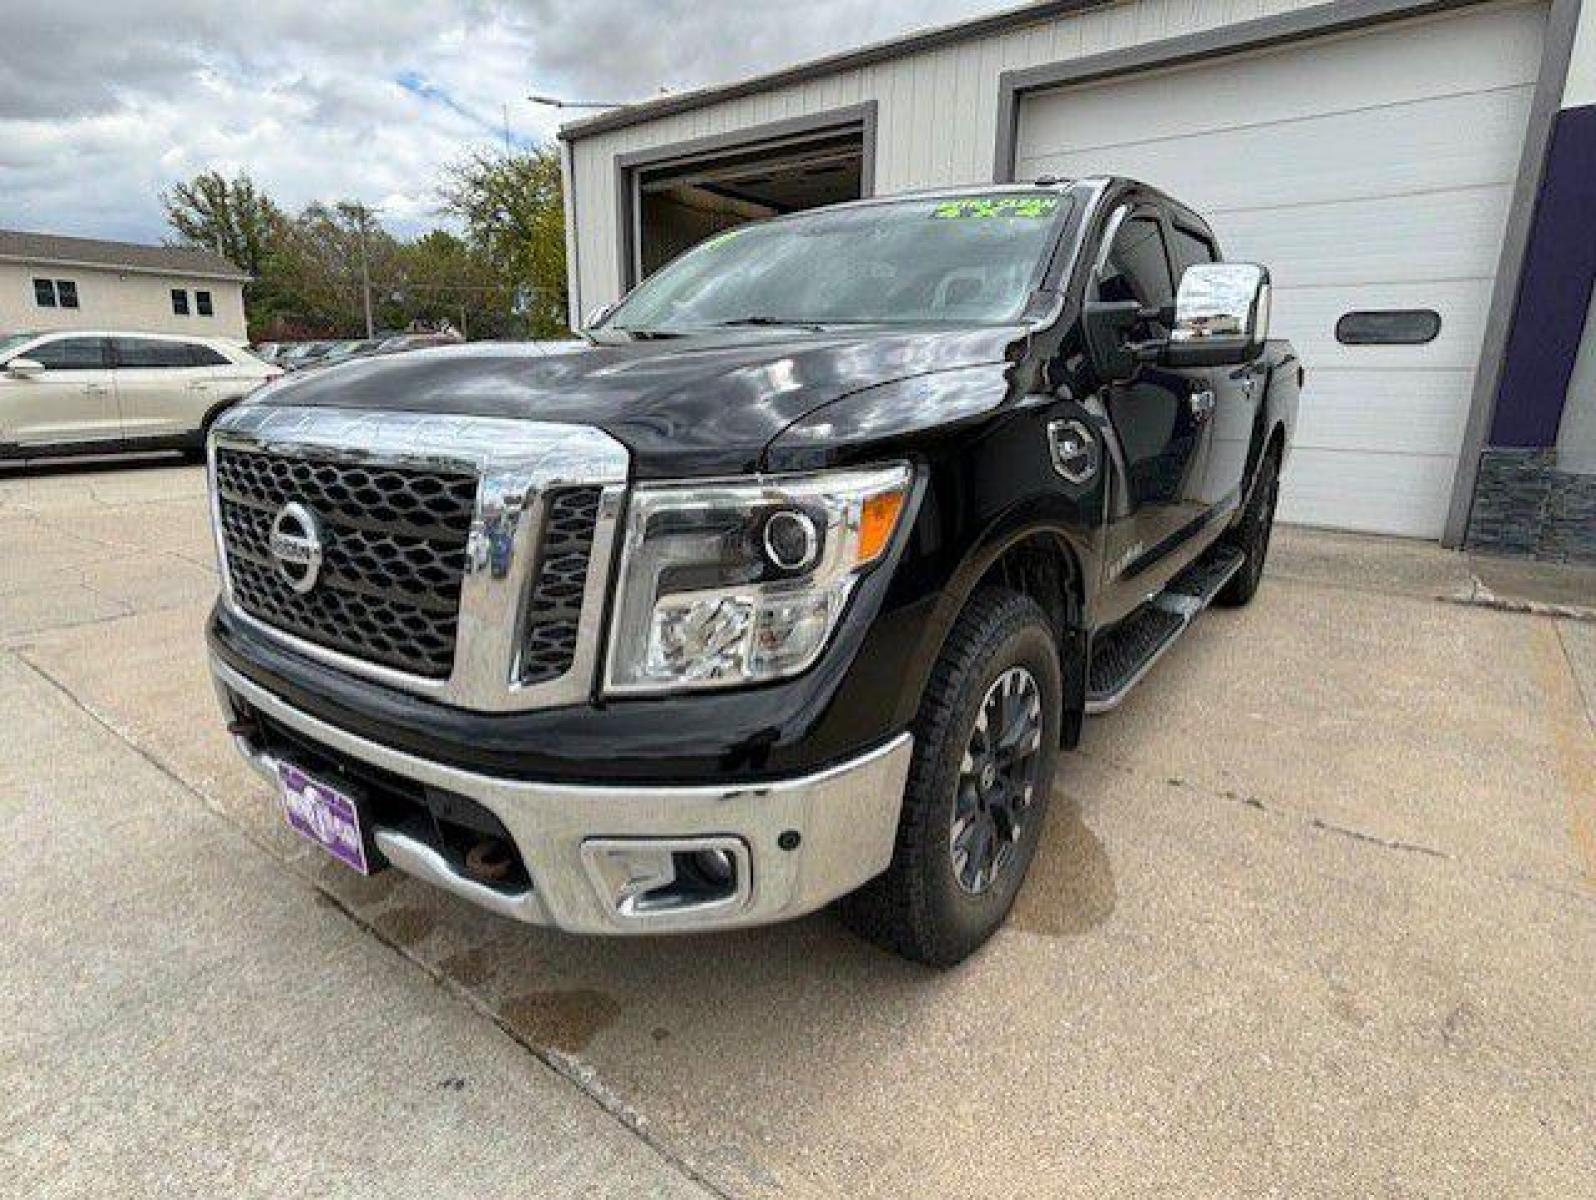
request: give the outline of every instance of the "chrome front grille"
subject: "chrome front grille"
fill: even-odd
[[[579,642],[581,609],[602,493],[601,487],[563,489],[548,496],[537,569],[528,604],[520,674],[523,683],[533,684],[556,678],[568,671]]]
[[[453,667],[465,557],[477,487],[475,475],[381,468],[253,451],[218,449],[215,475],[221,526],[235,601],[246,613],[325,647],[431,679],[447,679]],[[272,520],[284,505],[296,501],[309,507],[323,523],[323,561],[317,586],[299,594],[279,575],[269,543]]]
[[[625,485],[628,457],[620,445],[597,429],[510,420],[246,405],[218,422],[211,449],[212,513],[224,575],[224,600],[234,613],[313,658],[457,706],[489,710],[525,709],[578,701],[590,694],[614,536]],[[319,556],[309,587],[285,562],[272,528],[286,507],[310,512]]]

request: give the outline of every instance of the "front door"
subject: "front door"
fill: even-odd
[[[1112,498],[1105,538],[1105,597],[1111,609],[1122,611],[1157,591],[1200,547],[1187,544],[1204,523],[1200,479],[1217,401],[1208,373],[1142,365],[1132,378],[1105,388],[1103,402],[1118,441],[1122,486]],[[1166,310],[1173,304],[1174,288],[1162,217],[1155,208],[1141,207],[1115,213],[1105,231],[1109,239],[1093,283],[1098,300],[1135,301],[1148,310]],[[1132,341],[1161,339],[1170,333],[1161,316],[1154,317],[1130,332]]]
[[[35,447],[118,440],[122,433],[105,338],[84,336],[62,336],[43,341],[16,356],[39,362],[45,369],[42,374],[24,379],[9,375],[0,378],[0,441],[26,447]]]

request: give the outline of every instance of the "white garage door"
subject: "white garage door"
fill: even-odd
[[[1227,258],[1265,262],[1275,279],[1274,333],[1295,342],[1309,373],[1280,511],[1283,519],[1316,525],[1435,538],[1442,531],[1538,66],[1545,11],[1539,3],[1500,5],[1166,71],[1036,94],[1021,101],[1015,176],[1117,174],[1143,179],[1198,209],[1214,224]],[[1336,339],[1337,318],[1350,311],[1416,309],[1440,313],[1440,333],[1426,345],[1342,345]]]

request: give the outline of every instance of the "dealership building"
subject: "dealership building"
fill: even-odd
[[[1215,0],[1048,0],[828,57],[751,79],[607,111],[563,128],[570,303],[575,314],[606,304],[695,241],[749,220],[860,197],[950,185],[1106,174],[1137,176],[1201,210],[1214,225],[1226,257],[1267,263],[1275,281],[1274,334],[1292,339],[1309,368],[1295,446],[1282,493],[1282,518],[1323,527],[1401,535],[1558,560],[1596,560],[1596,6],[1576,0]],[[1348,335],[1347,313],[1391,313],[1376,344]]]

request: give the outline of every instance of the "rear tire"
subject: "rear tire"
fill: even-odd
[[[1246,509],[1239,523],[1225,538],[1228,543],[1243,552],[1246,560],[1215,598],[1216,605],[1226,607],[1241,607],[1250,602],[1261,583],[1271,538],[1279,487],[1280,451],[1277,445],[1272,445],[1267,451]]]
[[[914,725],[915,744],[892,863],[886,872],[840,903],[843,920],[859,935],[908,959],[936,966],[953,966],[979,948],[1004,921],[1023,882],[1038,843],[1058,753],[1063,686],[1056,637],[1047,616],[1033,599],[1004,589],[985,589],[974,596],[958,619],[936,665]]]

